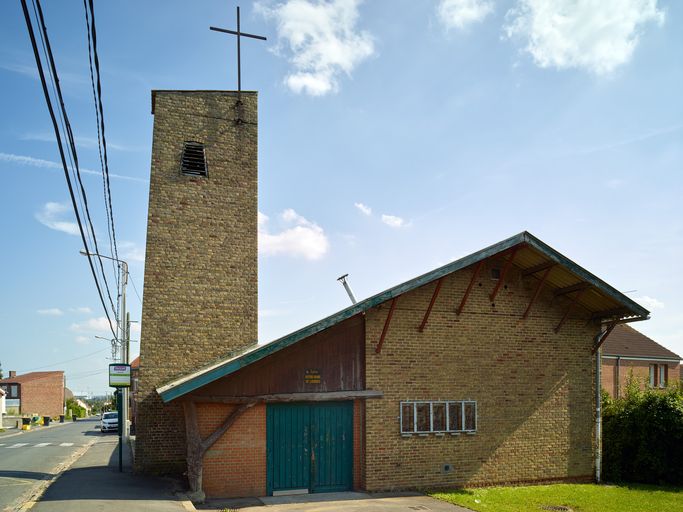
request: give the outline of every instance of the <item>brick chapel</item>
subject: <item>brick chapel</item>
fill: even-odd
[[[557,481],[593,481],[600,476],[599,347],[617,324],[648,318],[649,312],[619,291],[529,233],[521,233],[361,301],[270,343],[257,343],[257,93],[216,91],[154,91],[151,98],[154,121],[142,324],[135,468],[141,472],[186,474],[190,488],[199,496],[232,497],[352,490],[372,491]],[[380,271],[382,263],[367,260]]]

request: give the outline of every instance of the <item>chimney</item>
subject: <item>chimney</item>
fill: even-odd
[[[16,371],[14,371],[10,370],[9,373],[9,378],[13,378],[16,377]]]

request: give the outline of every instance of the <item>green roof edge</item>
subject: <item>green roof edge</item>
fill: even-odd
[[[157,389],[163,401],[168,402],[221,378],[321,331],[407,292],[429,283],[522,243],[527,243],[557,263],[565,266],[571,271],[620,303],[624,303],[639,316],[647,317],[650,313],[646,309],[577,264],[564,256],[525,230],[518,234],[381,292],[307,326],[257,348],[251,348],[240,355],[233,356],[224,362],[202,373],[174,385],[181,378]]]

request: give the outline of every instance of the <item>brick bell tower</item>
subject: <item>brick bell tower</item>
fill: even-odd
[[[186,446],[182,407],[175,404],[163,404],[155,388],[257,342],[257,93],[224,91],[152,91],[152,110],[154,120],[143,303],[135,465],[137,471],[156,473],[182,473],[185,469]]]

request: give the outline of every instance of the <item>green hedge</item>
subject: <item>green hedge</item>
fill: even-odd
[[[603,476],[606,481],[615,482],[635,482],[660,484],[683,485],[683,387],[679,384],[663,390],[642,390],[634,379],[630,378],[622,398],[612,399],[603,392]]]

